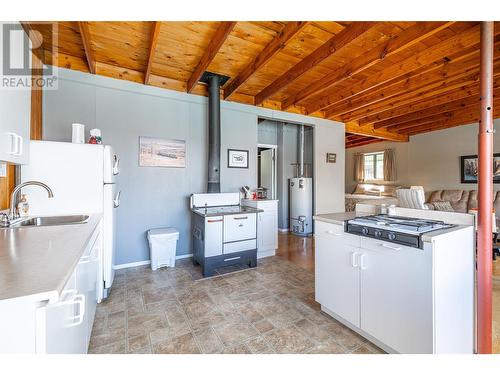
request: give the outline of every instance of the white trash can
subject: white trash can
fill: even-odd
[[[150,249],[151,267],[153,271],[163,266],[175,267],[176,247],[179,236],[178,230],[174,228],[160,228],[156,229],[152,229],[147,231],[148,240]]]

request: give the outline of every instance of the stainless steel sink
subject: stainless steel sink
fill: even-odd
[[[20,221],[10,226],[13,227],[19,227],[42,226],[67,225],[72,224],[82,224],[88,222],[89,218],[89,215],[68,215],[64,216],[47,216],[31,217]]]

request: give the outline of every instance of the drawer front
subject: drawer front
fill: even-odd
[[[361,238],[361,248],[373,251],[382,252],[399,252],[401,251],[413,253],[420,253],[424,252],[420,249],[406,246],[395,243],[363,237],[359,237]]]
[[[344,228],[343,225],[336,224],[323,222],[319,221],[315,221],[315,236],[320,237],[329,238],[344,242],[352,246],[359,247],[361,243],[361,237],[356,235],[351,234],[344,232]]]
[[[243,251],[256,249],[257,247],[257,243],[256,239],[252,239],[250,240],[242,241],[226,243],[224,245],[224,254],[228,254]]]
[[[224,216],[224,242],[231,242],[252,239],[256,238],[256,213],[248,213],[250,214],[228,215]]]

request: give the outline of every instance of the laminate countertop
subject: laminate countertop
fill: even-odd
[[[340,212],[338,213],[322,214],[313,216],[314,220],[340,225],[344,225],[345,220],[350,220],[356,218],[354,217],[359,217],[373,215],[373,213],[355,212]],[[446,234],[466,228],[471,227],[470,225],[465,225],[457,224],[452,227],[443,229],[436,230],[428,232],[422,234],[422,241],[427,242],[431,242],[434,237]]]
[[[16,228],[8,229],[0,229],[0,300],[30,296],[60,294],[88,245],[91,238],[101,220],[101,214],[92,214],[86,223],[79,224]]]

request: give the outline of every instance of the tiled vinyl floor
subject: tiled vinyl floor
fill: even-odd
[[[258,267],[220,275],[209,279],[201,279],[199,267],[194,267],[190,260],[179,261],[175,268],[166,268],[152,272],[147,266],[123,270],[117,273],[110,297],[98,306],[89,351],[91,353],[378,353],[382,351],[335,320],[319,311],[319,306],[314,300],[314,274],[281,257],[277,256],[260,260]]]

